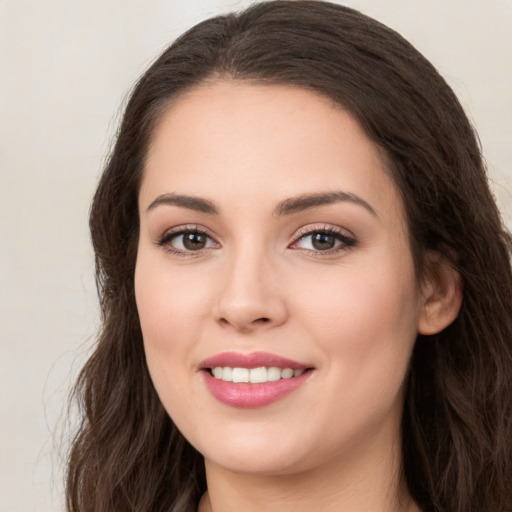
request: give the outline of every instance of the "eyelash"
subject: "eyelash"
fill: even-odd
[[[172,254],[184,257],[192,257],[200,255],[206,248],[194,251],[192,250],[184,250],[178,249],[172,246],[171,243],[175,238],[186,234],[190,234],[203,236],[210,240],[213,240],[215,244],[218,244],[209,233],[195,225],[190,225],[186,226],[181,226],[166,232],[156,241],[157,245],[164,248],[168,252]]]
[[[349,236],[345,231],[338,228],[325,226],[321,228],[305,228],[299,232],[298,236],[291,246],[298,244],[300,241],[317,234],[325,235],[334,237],[337,242],[340,242],[339,245],[327,250],[323,250],[301,249],[308,252],[316,257],[320,257],[330,255],[334,255],[348,250],[357,245],[357,241],[353,236]],[[297,250],[301,250],[299,247]]]
[[[302,240],[317,234],[333,236],[339,244],[339,245],[327,250],[321,250],[294,248],[296,250],[301,250],[309,253],[317,257],[337,254],[341,252],[346,251],[357,245],[356,239],[348,235],[340,229],[325,226],[321,228],[303,228],[297,235],[294,242],[288,246],[292,248]],[[191,257],[198,256],[211,247],[194,250],[184,250],[173,247],[171,243],[177,237],[188,234],[204,236],[215,244],[219,245],[217,241],[206,231],[194,225],[190,226],[179,227],[164,233],[156,242],[157,245],[164,248],[168,252],[183,257]]]

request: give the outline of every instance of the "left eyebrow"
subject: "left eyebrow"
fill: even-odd
[[[366,201],[353,193],[340,191],[335,192],[315,193],[301,195],[287,199],[278,204],[273,213],[274,215],[279,216],[287,215],[313,208],[321,206],[328,205],[340,202],[349,202],[360,206],[364,208],[374,216],[378,217],[374,208]]]

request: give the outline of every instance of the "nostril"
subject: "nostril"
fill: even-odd
[[[247,315],[233,314],[231,315],[219,316],[217,320],[220,326],[225,328],[230,326],[241,332],[249,332],[259,327],[263,328],[272,325],[274,321],[273,317],[259,317],[256,315]]]

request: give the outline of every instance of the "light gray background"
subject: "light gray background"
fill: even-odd
[[[0,342],[0,512],[62,511],[62,461],[58,449],[62,439],[67,392],[93,340],[97,324],[97,309],[86,215],[94,187],[114,133],[122,100],[133,82],[168,42],[194,23],[209,16],[248,5],[249,1],[199,0],[0,0]],[[368,13],[402,33],[435,64],[456,91],[479,132],[498,200],[510,226],[512,217],[512,35],[512,0],[356,0],[344,3]]]

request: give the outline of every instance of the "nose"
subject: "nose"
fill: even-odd
[[[241,255],[229,261],[221,283],[221,289],[214,310],[215,319],[223,328],[230,328],[242,333],[249,333],[255,331],[277,327],[286,321],[288,314],[283,290],[277,278],[278,269],[263,255]]]

